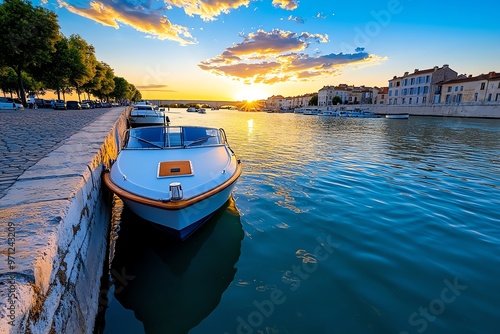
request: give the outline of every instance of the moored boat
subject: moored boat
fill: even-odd
[[[318,116],[336,116],[339,114],[334,110],[321,110],[318,112]]]
[[[155,126],[128,129],[125,138],[125,143],[116,160],[103,175],[103,179],[108,188],[121,198],[125,205],[139,216],[154,223],[154,225],[184,240],[208,219],[220,207],[229,199],[233,188],[242,171],[241,163],[229,146],[223,129],[189,126]]]
[[[149,104],[136,104],[134,108],[130,113],[128,120],[131,127],[149,126],[158,125],[164,125],[167,118],[164,111],[158,110],[154,110],[153,106]]]
[[[315,107],[306,107],[305,109],[304,107],[304,111],[303,114],[306,115],[318,115],[319,111],[319,109]]]

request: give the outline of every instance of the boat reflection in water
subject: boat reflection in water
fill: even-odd
[[[239,213],[234,204],[234,199],[230,198],[203,227],[184,242],[161,232],[149,224],[144,224],[141,218],[125,208],[123,214],[111,269],[117,272],[126,272],[127,278],[126,286],[118,280],[115,281],[115,297],[125,308],[133,311],[136,318],[143,323],[145,333],[186,333],[198,324],[212,312],[219,303],[222,295],[232,281],[237,270],[235,266],[240,256],[241,243],[244,236]]]

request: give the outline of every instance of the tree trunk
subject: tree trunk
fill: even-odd
[[[23,83],[22,78],[22,72],[20,69],[16,69],[16,73],[18,77],[18,84],[20,92],[18,95],[20,95],[21,100],[24,107],[28,106],[27,105],[26,101],[26,97]]]

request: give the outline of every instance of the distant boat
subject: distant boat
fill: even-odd
[[[356,117],[365,118],[378,118],[381,116],[377,115],[369,109],[361,109],[358,113]]]
[[[200,114],[206,114],[206,110],[203,108],[201,108],[196,111]]]
[[[193,107],[189,107],[187,110],[187,112],[197,112],[197,108]]]
[[[407,119],[409,118],[409,114],[407,113],[400,113],[396,114],[386,114],[385,117],[391,119]]]
[[[318,116],[336,116],[339,114],[334,110],[323,110],[318,112]]]
[[[310,108],[305,108],[303,114],[304,115],[318,115],[319,111],[319,109],[318,108],[314,108],[308,107]]]

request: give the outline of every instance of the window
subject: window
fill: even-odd
[[[411,78],[410,85],[414,85],[415,81],[415,78]]]
[[[398,82],[400,81],[396,82],[396,87],[399,87],[400,86],[400,82]]]
[[[424,105],[427,101],[427,97],[425,95],[422,100],[422,102]]]
[[[495,101],[500,101],[500,93],[497,93],[496,96]]]
[[[475,93],[474,97],[474,101],[478,101],[478,93]]]
[[[458,94],[457,97],[457,98],[456,102],[459,103],[462,101],[462,94]]]
[[[427,94],[429,91],[429,87],[427,86],[424,87],[424,92],[422,93]]]
[[[461,86],[460,89],[460,91],[463,91],[464,86]]]
[[[414,88],[410,88],[410,95],[413,95],[414,93]]]
[[[412,98],[410,96],[409,100],[409,104],[412,104]]]
[[[430,77],[428,74],[426,77],[426,83],[429,83],[430,79]]]
[[[408,79],[405,79],[404,82],[404,86],[407,86],[408,82]]]
[[[389,105],[393,104],[392,103],[392,99],[389,99],[388,102]],[[382,102],[381,101],[381,103],[382,103]]]
[[[392,88],[393,84],[391,81],[389,84],[389,88]]]
[[[451,97],[448,93],[446,96],[446,100],[445,101],[447,104],[450,103],[450,99],[451,101],[450,97]]]
[[[488,98],[487,101],[491,101],[492,99],[492,94],[490,94],[492,93],[488,94]]]
[[[458,88],[460,87],[456,86],[455,87],[455,92],[458,92]]]
[[[499,81],[498,88],[499,90],[500,88],[500,83]]]
[[[405,98],[402,98],[402,104],[405,104]]]
[[[485,83],[483,83],[485,82],[481,83],[481,87],[480,90],[484,90],[485,88]]]
[[[395,92],[395,96],[398,96],[399,92],[399,90],[396,90]]]

